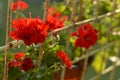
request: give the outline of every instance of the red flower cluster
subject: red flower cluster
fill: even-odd
[[[48,31],[52,31],[56,29],[64,27],[64,21],[60,20],[59,19],[54,17],[50,15],[48,15],[47,23],[49,27],[48,30]]]
[[[12,60],[9,64],[10,68],[17,67],[19,67],[21,70],[28,71],[34,67],[33,61],[29,58],[25,58],[24,59],[25,55],[26,54],[22,53],[19,52],[14,55],[14,60]]]
[[[61,14],[54,8],[52,7],[48,9],[47,22],[48,26],[49,24],[49,29],[47,30],[52,31],[56,29],[64,27],[64,19],[62,15],[61,17]]]
[[[65,16],[61,15],[61,13],[60,12],[55,9],[57,8],[51,7],[49,8],[48,9],[48,14],[53,16],[54,17],[64,21],[68,20],[68,16]]]
[[[17,61],[18,60],[14,60],[9,63],[10,68],[17,67],[21,66],[21,62]]]
[[[31,45],[32,43],[36,44],[44,42],[46,37],[47,37],[47,33],[48,27],[42,20],[41,21],[39,17],[35,18],[26,18],[14,19],[13,22],[13,28],[15,28],[15,30],[10,33],[10,35],[13,39],[18,40],[23,40],[24,41],[26,45]]]
[[[14,56],[16,60],[23,59],[25,56],[25,54],[20,52],[17,52]]]
[[[49,7],[51,8],[48,8],[48,14],[52,15],[54,17],[59,18],[61,14],[54,8],[53,7]]]
[[[72,65],[71,67],[72,63],[65,53],[63,51],[59,51],[58,50],[57,55],[66,65],[69,69],[72,69]]]
[[[21,69],[25,71],[29,71],[30,69],[34,68],[34,66],[33,61],[29,58],[25,58],[22,62]]]
[[[19,0],[18,1],[13,3],[12,6],[12,11],[22,10],[26,10],[28,8],[28,4],[26,2]]]
[[[75,45],[76,47],[80,46],[78,47],[83,47],[87,49],[91,46],[95,44],[98,38],[97,30],[95,29],[88,23],[89,24],[84,24],[78,28],[78,32],[73,32],[72,34],[73,36],[77,36],[78,37],[76,41],[75,40]]]

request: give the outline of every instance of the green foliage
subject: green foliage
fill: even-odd
[[[9,78],[10,80],[14,80],[18,79],[20,79],[18,78],[22,76],[22,72],[16,67],[14,68],[9,69]]]

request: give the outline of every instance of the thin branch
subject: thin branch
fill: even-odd
[[[64,80],[66,68],[67,67],[63,66],[62,71],[60,76],[60,80]]]
[[[66,6],[68,6],[69,5],[71,0],[66,0]]]
[[[97,19],[98,15],[98,4],[99,0],[94,0],[94,6],[95,4],[94,12],[94,16],[95,20],[93,20],[93,25],[94,25]]]
[[[113,70],[113,69],[118,67],[119,65],[120,67],[120,59],[119,62],[118,60],[116,64],[114,64],[106,69],[100,74],[103,75],[104,75],[108,73]],[[89,80],[96,80],[97,76],[98,75],[95,76]]]
[[[46,24],[47,20],[48,9],[49,1],[51,0],[46,0],[44,8],[44,15],[43,20]]]
[[[88,58],[90,57],[87,56],[84,61],[84,65],[81,78],[79,79],[81,80],[85,80],[85,75],[87,71],[88,66],[87,68],[88,64]],[[88,55],[90,51],[90,49],[87,49],[87,51],[86,55]]]
[[[11,8],[12,4],[12,0],[8,0],[8,9],[7,22],[6,35],[6,45],[9,45],[10,41],[10,35],[9,37],[11,27],[12,13]],[[4,80],[8,80],[8,71],[9,57],[9,46],[8,49],[5,50],[5,56],[4,69]]]
[[[73,64],[79,62],[81,60],[85,59],[87,57],[93,56],[94,55],[98,52],[112,46],[117,42],[119,42],[119,40],[109,43],[107,44],[109,45],[104,45],[104,46],[96,49],[90,52],[89,54],[81,56],[81,57],[76,59],[72,61]]]
[[[72,28],[69,28],[68,31],[68,35],[66,39],[66,46],[67,54],[69,54],[70,41],[71,31],[72,33]],[[70,19],[71,23],[75,24],[74,23],[74,15],[75,13],[77,0],[74,0],[72,8],[71,17],[71,21]],[[66,69],[65,66],[62,70],[61,76],[61,80],[65,80],[64,79]]]
[[[4,46],[0,47],[0,52],[1,52],[5,50],[10,48],[14,48],[18,46],[19,45],[23,44],[25,43],[21,40],[17,41],[13,41],[8,44]]]
[[[38,66],[38,68],[40,68],[42,60],[44,53],[44,43],[41,43],[40,48],[38,60],[37,64]],[[49,0],[46,0],[45,2],[44,11],[44,15],[43,20],[46,24],[47,21],[47,17],[48,9]]]
[[[99,5],[98,4],[99,0],[94,0],[94,4],[95,6],[94,11],[94,15],[95,21],[94,19],[93,24],[94,26],[96,22],[98,17],[98,7]],[[103,65],[103,64],[105,60],[104,55],[106,54],[102,54],[102,58],[103,56],[102,61],[100,65],[100,71],[99,71],[97,80],[100,80],[101,76],[101,72],[103,68],[102,69]],[[101,30],[101,27],[98,28]]]
[[[119,58],[117,58],[118,59],[114,62],[113,67],[113,69],[111,71],[109,80],[114,80],[115,73],[116,65],[116,64],[119,60]],[[116,57],[120,56],[118,55],[116,55]]]
[[[78,21],[81,21],[82,19],[82,4],[83,0],[80,0],[80,5],[79,14]]]
[[[74,18],[76,7],[77,0],[74,0],[72,9],[70,22],[73,24],[74,27],[74,22],[75,24],[74,19]],[[71,31],[72,33],[72,28],[69,28],[68,31],[68,35],[66,41],[66,48],[68,54],[69,52],[70,41]]]
[[[111,71],[109,80],[114,80],[115,73],[115,69],[116,65],[115,64],[117,63],[117,59],[116,62],[114,64],[114,69]],[[117,6],[117,0],[113,0],[113,12],[114,12]],[[111,24],[114,20],[114,14],[112,19],[111,20]],[[109,29],[109,32],[110,30],[112,27],[112,25]],[[116,57],[120,56],[118,55],[117,53]]]

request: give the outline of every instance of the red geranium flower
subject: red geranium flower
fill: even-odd
[[[71,63],[72,65],[72,63],[65,53],[63,51],[59,51],[58,50],[57,55],[66,65],[69,69],[72,69]]]
[[[47,23],[49,27],[49,29],[47,30],[52,31],[56,29],[64,27],[64,21],[63,20],[59,20],[59,19],[50,15],[48,15]]]
[[[16,60],[23,59],[25,56],[25,54],[20,52],[17,52],[14,56]]]
[[[34,68],[34,66],[33,61],[29,58],[25,58],[27,59],[24,59],[21,66],[21,70],[28,71],[33,68]]]
[[[16,60],[14,60],[9,63],[10,68],[17,67],[21,66],[22,63]]]
[[[64,27],[64,22],[69,18],[66,16],[62,16],[60,12],[55,9],[54,7],[50,7],[48,10],[47,21],[47,25],[48,23],[49,29],[47,30],[52,31],[56,29]]]
[[[73,32],[72,34],[73,36],[77,36],[77,40],[75,42],[75,46],[78,47],[83,47],[87,49],[91,46],[95,44],[98,38],[97,30],[95,29],[88,23],[89,24],[84,24],[78,28],[78,32]]]
[[[60,20],[66,21],[67,19],[68,21],[68,16],[61,15],[61,14],[56,8],[52,7],[48,8],[48,15],[51,15],[56,18]]]
[[[12,10],[15,11],[20,9],[21,10],[26,10],[28,8],[28,4],[26,2],[19,0],[18,1],[13,3],[12,6]]]
[[[54,7],[50,7],[49,9],[48,7],[48,14],[52,15],[54,17],[59,18],[61,16],[60,12],[57,11]]]
[[[42,20],[41,21],[39,17],[35,18],[26,18],[14,19],[13,22],[13,28],[15,28],[15,30],[10,33],[10,35],[13,39],[18,40],[23,40],[24,41],[26,45],[31,45],[33,43],[37,44],[40,43],[44,42],[46,37],[47,37],[47,33],[48,27]]]

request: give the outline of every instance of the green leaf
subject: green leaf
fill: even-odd
[[[9,73],[8,71],[9,75],[9,80],[16,80],[18,78],[19,79],[22,75],[22,74],[21,70],[16,67],[9,69]]]

